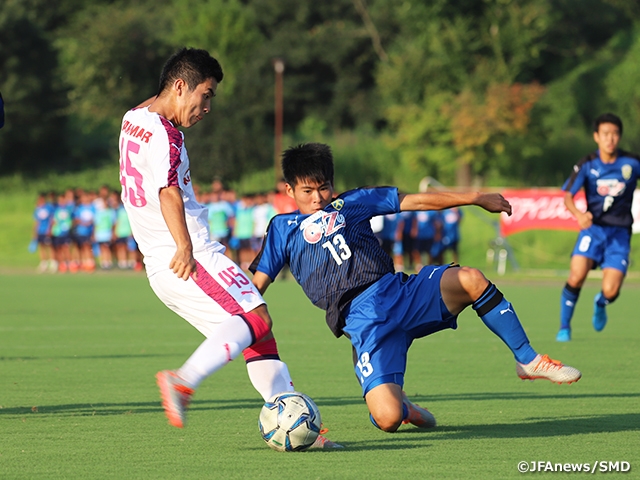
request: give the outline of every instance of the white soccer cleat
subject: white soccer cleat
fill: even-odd
[[[581,372],[575,368],[563,364],[559,361],[551,359],[548,355],[542,355],[538,354],[533,361],[527,364],[516,363],[516,371],[519,377],[524,380],[546,379],[552,382],[560,384],[567,383],[569,384],[578,381],[581,377]]]
[[[318,435],[318,436],[314,442],[308,449],[337,449],[344,448],[343,446],[328,439],[322,435]]]

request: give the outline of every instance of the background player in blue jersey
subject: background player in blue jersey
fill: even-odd
[[[631,209],[634,191],[640,174],[640,156],[617,149],[624,128],[621,119],[609,112],[595,119],[593,137],[598,147],[596,151],[580,160],[573,168],[573,172],[564,185],[566,207],[576,218],[581,229],[572,252],[569,277],[561,294],[560,329],[556,337],[557,341],[565,342],[571,340],[571,329],[570,322],[582,287],[589,271],[599,266],[603,270],[602,289],[595,297],[592,323],[595,330],[600,331],[605,327],[607,320],[605,307],[618,297],[628,267],[631,233],[633,219]],[[572,197],[583,187],[587,203],[587,212],[581,212],[576,206]]]
[[[439,210],[460,205],[477,205],[491,212],[511,212],[511,205],[499,194],[441,192],[401,195],[395,187],[364,188],[348,191],[333,199],[333,161],[330,147],[322,144],[305,144],[285,150],[282,165],[288,194],[295,200],[299,210],[274,217],[270,224],[260,253],[251,266],[254,284],[263,293],[286,264],[311,301],[326,312],[327,323],[336,336],[346,335],[353,344],[355,369],[374,425],[392,433],[404,422],[424,428],[435,427],[435,419],[429,411],[410,402],[402,389],[408,349],[413,340],[447,328],[457,328],[457,315],[470,304],[483,321],[512,351],[516,359],[516,373],[523,379],[545,378],[558,383],[572,383],[582,376],[578,370],[536,353],[530,345],[513,307],[479,270],[467,267],[430,266],[411,276],[394,272],[392,260],[382,249],[370,226],[370,217],[403,211]]]

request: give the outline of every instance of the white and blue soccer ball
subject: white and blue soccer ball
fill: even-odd
[[[279,451],[301,451],[310,447],[318,437],[321,427],[321,417],[318,407],[311,398],[301,392],[284,392],[275,395],[264,404],[260,413],[259,422],[260,433],[265,442],[273,449]]]

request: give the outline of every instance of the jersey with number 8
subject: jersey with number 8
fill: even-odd
[[[120,182],[122,186],[122,200],[129,217],[133,234],[143,255],[148,277],[165,268],[175,252],[175,243],[166,225],[160,209],[159,192],[162,188],[172,186],[180,188],[185,206],[186,223],[192,240],[194,253],[205,249],[219,251],[224,251],[224,247],[219,243],[210,241],[206,208],[197,202],[190,178],[189,161],[182,133],[163,117],[144,108],[128,111],[123,119],[120,135]]]

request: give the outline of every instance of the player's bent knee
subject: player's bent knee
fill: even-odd
[[[396,432],[399,427],[402,423],[402,416],[386,415],[380,415],[375,418],[372,414],[372,419],[375,426],[384,431],[390,433]]]
[[[603,293],[605,298],[609,300],[609,303],[611,303],[617,299],[619,295],[620,291],[620,286],[604,286],[602,290]]]
[[[475,268],[469,267],[460,267],[458,275],[460,283],[464,290],[469,294],[472,299],[478,298],[484,291],[489,283],[487,279],[481,271]]]
[[[251,332],[252,336],[252,345],[261,340],[270,333],[272,324],[271,318],[265,310],[266,315],[260,315],[257,313],[258,309],[238,315],[245,321]]]

